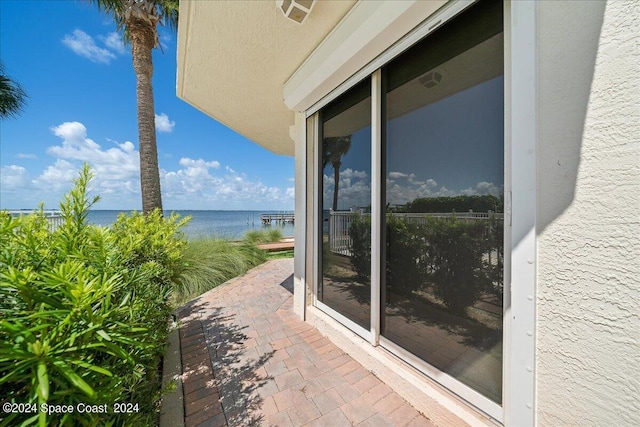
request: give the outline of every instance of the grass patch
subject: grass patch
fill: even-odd
[[[249,231],[245,234],[244,241],[250,243],[254,244],[269,243],[279,242],[283,237],[282,231],[278,228],[273,228],[265,228],[258,230],[253,230]]]
[[[178,306],[225,282],[230,279],[241,275],[250,269],[264,262],[267,258],[266,253],[258,248],[253,244],[246,241],[240,243],[218,238],[203,238],[188,242],[183,251],[184,266],[174,288],[172,300],[174,306]]]

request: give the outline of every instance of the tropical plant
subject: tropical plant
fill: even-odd
[[[323,145],[323,170],[330,162],[334,170],[334,190],[332,207],[333,211],[337,211],[338,207],[339,177],[342,158],[351,148],[351,135],[347,136],[331,137],[324,138]]]
[[[147,213],[155,209],[162,210],[162,204],[156,140],[154,100],[152,82],[153,69],[152,54],[153,49],[160,46],[157,24],[167,25],[173,29],[177,29],[179,0],[88,0],[97,5],[99,9],[112,16],[116,23],[118,30],[123,32],[125,41],[130,43],[132,52],[133,64],[137,80],[136,89],[137,99],[141,186],[142,198],[142,212]]]
[[[22,410],[0,415],[0,426],[57,425],[89,426],[104,425],[156,425],[161,382],[158,369],[167,340],[170,311],[168,300],[173,281],[182,267],[182,242],[179,231],[182,222],[174,218],[165,219],[158,213],[121,217],[113,229],[94,226],[88,223],[89,208],[99,199],[86,196],[91,174],[86,163],[75,186],[65,197],[60,207],[65,222],[53,231],[41,210],[32,215],[16,217],[0,211],[0,356],[0,404],[19,405]],[[93,406],[97,412],[50,413],[42,408],[70,405],[77,409],[80,404]],[[132,402],[131,413],[113,413],[115,402]]]
[[[283,235],[281,230],[277,228],[271,228],[257,230],[251,230],[246,232],[244,238],[245,241],[254,244],[279,242],[282,239]]]
[[[27,95],[19,84],[10,78],[5,72],[3,64],[0,61],[0,119],[14,116],[20,112],[24,106]]]
[[[238,242],[215,238],[204,238],[187,242],[183,252],[183,264],[174,286],[173,300],[175,305],[181,304],[198,296],[234,277],[242,275],[250,269],[264,262],[267,257],[266,253],[248,241]]]

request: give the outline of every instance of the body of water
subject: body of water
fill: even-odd
[[[164,211],[167,217],[173,212],[183,217],[190,216],[191,220],[183,230],[188,238],[208,237],[212,236],[233,239],[241,239],[247,231],[264,229],[269,227],[282,229],[283,236],[294,236],[294,227],[293,223],[283,224],[273,224],[269,226],[261,225],[260,214],[273,213],[271,214],[290,213],[292,211],[237,211],[215,210],[180,210],[182,211]],[[109,210],[91,210],[88,217],[90,222],[97,225],[108,226],[114,223],[121,211]]]

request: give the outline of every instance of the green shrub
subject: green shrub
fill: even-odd
[[[404,218],[400,218],[393,215],[387,215],[387,238],[386,242],[387,258],[386,268],[387,288],[392,292],[409,296],[413,291],[422,287],[426,275],[428,248],[425,238],[425,228],[422,226]]]
[[[504,224],[503,220],[493,215],[489,222],[489,226],[487,231],[488,235],[486,240],[487,246],[487,252],[491,252],[491,257],[484,262],[484,269],[487,273],[487,292],[494,296],[495,300],[501,304],[503,300],[503,285],[504,281],[503,277],[504,265]]]
[[[349,229],[349,234],[351,242],[350,250],[351,254],[350,261],[357,275],[359,280],[366,282],[369,279],[371,271],[371,219],[369,215],[363,215],[355,214],[352,219]]]
[[[423,224],[390,213],[387,217],[386,252],[386,287],[388,292],[398,295],[408,295],[427,285],[432,285],[433,292],[449,310],[459,315],[466,315],[466,308],[472,305],[485,292],[494,295],[497,300],[501,300],[502,292],[503,238],[502,221],[494,217],[489,221],[460,221],[453,218],[441,218],[425,217]],[[368,278],[370,274],[371,251],[370,242],[371,222],[368,216],[356,216],[352,221],[349,232],[351,240],[351,263],[359,278]],[[493,251],[492,264],[488,259],[488,251]]]
[[[469,222],[459,221],[454,218],[429,218],[428,225],[427,237],[431,259],[432,278],[435,293],[451,311],[459,315],[466,315],[466,308],[476,302],[486,287],[487,278],[483,268],[483,255],[486,251],[486,244],[484,236],[486,224],[482,222]]]
[[[130,215],[120,214],[112,229],[122,257],[122,264],[127,267],[148,266],[153,267],[154,273],[152,281],[155,285],[169,286],[176,282],[182,268],[183,262],[182,257],[186,241],[180,229],[189,222],[190,217],[181,219],[177,214],[173,214],[168,219],[164,218],[161,211],[157,210],[146,214],[133,211]]]
[[[472,209],[474,212],[503,211],[504,201],[492,195],[476,195],[472,196],[462,195],[450,197],[436,197],[418,198],[406,204],[406,209],[408,212],[425,213],[435,213],[466,212]]]
[[[7,213],[0,213],[0,388],[0,401],[31,404],[66,405],[88,404],[105,405],[109,413],[90,413],[48,414],[42,411],[6,415],[0,422],[2,426],[25,425],[63,425],[84,426],[107,425],[156,425],[160,384],[159,365],[166,341],[170,308],[167,302],[173,280],[182,262],[181,253],[182,243],[178,231],[182,223],[173,218],[165,221],[158,213],[146,216],[136,215],[120,218],[112,230],[87,224],[88,210],[99,198],[88,199],[86,190],[92,175],[86,165],[60,206],[65,223],[52,232],[42,212],[14,219]],[[130,414],[113,414],[114,402],[130,402],[138,405],[137,412]]]

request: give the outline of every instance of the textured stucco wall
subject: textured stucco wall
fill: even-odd
[[[539,2],[538,7],[538,84],[537,216],[538,252],[537,301],[537,424],[544,426],[570,425],[633,426],[640,424],[640,187],[640,3],[634,0],[594,1]]]

